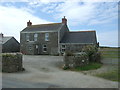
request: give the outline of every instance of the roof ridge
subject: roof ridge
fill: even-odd
[[[91,30],[87,31],[70,31],[70,33],[73,32],[73,33],[76,32],[74,33],[79,32],[97,32],[94,30]]]
[[[3,36],[3,38],[13,37],[15,36]]]
[[[34,26],[44,25],[48,25],[59,24],[63,24],[61,23],[49,23],[45,24],[38,24],[29,26],[29,27]]]

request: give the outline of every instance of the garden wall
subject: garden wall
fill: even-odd
[[[89,64],[89,59],[87,55],[88,54],[82,53],[78,53],[80,54],[75,54],[71,56],[67,55],[64,54],[64,61],[65,67],[73,68],[78,67],[84,66],[88,64]]]
[[[8,72],[9,73],[13,72],[22,71],[23,70],[22,61],[22,54],[18,53],[13,53],[15,54],[11,53],[6,53],[8,54],[3,54],[2,57],[2,72]]]

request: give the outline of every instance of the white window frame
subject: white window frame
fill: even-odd
[[[38,49],[38,45],[35,45],[35,48]]]
[[[49,33],[45,33],[45,41],[49,41]]]
[[[43,52],[47,52],[47,46],[45,43],[43,46]],[[45,48],[46,50],[46,51],[44,50]]]
[[[26,41],[30,41],[30,37],[28,33],[26,35]]]
[[[34,35],[34,41],[37,41],[38,39],[38,34],[36,32]]]
[[[61,52],[64,53],[66,49],[66,45],[65,44],[62,44],[61,47]],[[64,48],[63,46],[64,45]]]

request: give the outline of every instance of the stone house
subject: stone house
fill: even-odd
[[[2,49],[1,48],[2,52],[3,53],[7,53],[16,52],[20,52],[20,44],[14,37],[10,36],[4,36],[1,32],[0,37],[0,45]]]
[[[85,31],[73,32],[69,31],[69,29],[67,25],[67,20],[64,16],[64,18],[62,18],[62,22],[60,23],[41,24],[37,25],[32,25],[32,22],[27,22],[27,27],[23,29],[20,33],[20,51],[24,54],[36,55],[41,54],[59,54],[63,53],[67,50],[69,50],[73,52],[80,51],[81,51],[82,47],[86,45],[97,45],[96,31]]]

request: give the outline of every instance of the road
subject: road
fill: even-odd
[[[23,58],[23,64],[26,70],[24,72],[10,73],[3,73],[3,87],[20,88],[35,88],[33,87],[40,88],[56,87],[67,88],[118,88],[118,82],[115,82],[111,81],[96,77],[88,75],[84,75],[83,73],[79,72],[70,71],[66,71],[61,69],[61,65],[63,64],[63,57],[61,56],[34,56],[24,55]]]
[[[50,88],[53,87],[53,88],[57,87],[55,88],[59,87],[59,86],[48,83],[35,83],[27,82],[23,81],[25,82],[18,80],[17,80],[13,78],[8,78],[3,76],[2,87],[5,88]]]

